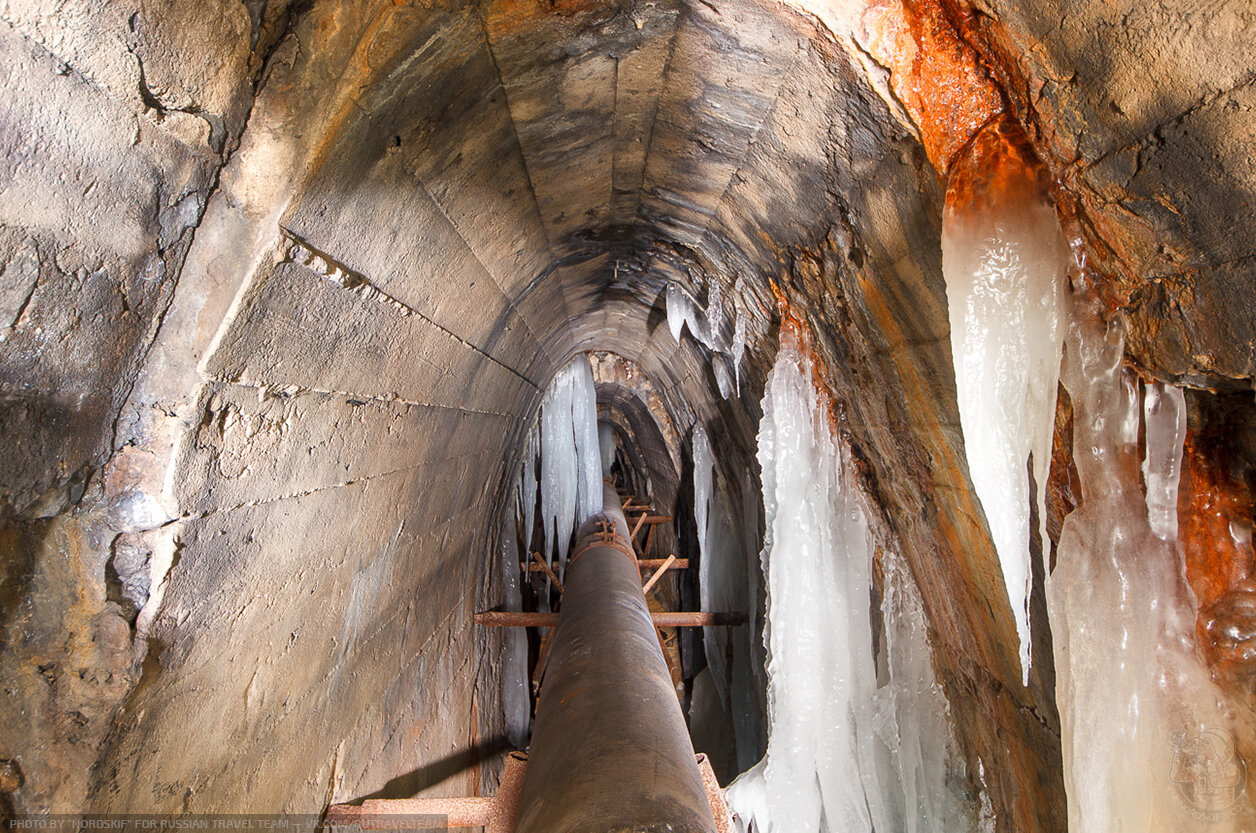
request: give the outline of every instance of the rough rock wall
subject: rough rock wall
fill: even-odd
[[[1256,284],[1252,277],[1253,241],[1250,231],[1256,223],[1256,173],[1251,164],[1256,128],[1252,115],[1255,74],[1247,49],[1256,30],[1256,11],[1242,1],[1203,4],[1061,3],[1048,0],[1011,4],[997,1],[978,5],[974,42],[1009,81],[1008,89],[1020,115],[1035,127],[1044,154],[1077,204],[1094,265],[1115,277],[1114,294],[1126,307],[1131,325],[1128,354],[1145,373],[1207,387],[1249,386],[1256,369]]]
[[[495,690],[477,689],[486,636],[474,632],[470,614],[485,603],[481,586],[490,517],[510,446],[539,389],[510,363],[536,362],[540,350],[518,315],[501,329],[493,312],[506,306],[480,254],[469,249],[460,229],[496,240],[501,226],[460,217],[452,200],[439,205],[403,167],[415,158],[394,151],[392,125],[376,125],[363,147],[361,108],[354,77],[379,57],[378,18],[328,4],[305,12],[277,50],[247,136],[203,229],[207,245],[189,258],[183,324],[206,334],[192,351],[175,336],[161,346],[173,360],[146,382],[154,400],[192,388],[178,423],[149,430],[148,437],[169,437],[154,459],[166,460],[161,491],[172,507],[175,556],[160,611],[146,633],[161,650],[134,691],[101,761],[91,805],[98,809],[279,809],[313,812],[334,801],[423,790],[500,751]],[[477,786],[463,777],[440,787],[457,795]],[[454,146],[450,133],[438,133],[432,145]],[[426,21],[434,28],[455,28],[443,17]],[[216,743],[191,756],[206,736]]]
[[[10,248],[13,325],[5,330],[5,431],[16,451],[5,485],[4,756],[22,771],[17,809],[319,809],[330,799],[423,786],[465,766],[498,739],[477,737],[472,613],[491,493],[512,427],[535,387],[453,332],[456,308],[447,308],[445,328],[367,287],[328,279],[328,266],[294,249],[278,220],[319,153],[316,141],[342,101],[334,83],[352,64],[372,20],[328,5],[290,27],[283,3],[124,9],[5,7],[4,54],[17,85],[7,101],[3,221]],[[439,243],[425,252],[430,262],[442,263]]]
[[[132,641],[136,598],[147,594],[147,582],[138,577],[129,586],[109,564],[115,536],[145,522],[145,506],[101,500],[107,471],[130,438],[119,416],[174,295],[177,279],[223,165],[235,150],[252,102],[254,85],[285,10],[281,2],[253,19],[242,5],[186,3],[160,11],[135,2],[61,9],[26,3],[4,5],[0,57],[5,83],[0,191],[0,258],[3,262],[0,369],[0,425],[11,451],[0,481],[0,518],[5,544],[0,602],[3,751],[24,774],[20,806],[65,810],[82,806],[89,770],[116,705],[134,680]],[[185,48],[204,55],[212,45],[213,61],[188,63]],[[122,549],[119,565],[140,557]]]

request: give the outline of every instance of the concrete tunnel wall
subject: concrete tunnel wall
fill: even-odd
[[[774,356],[777,316],[773,285],[811,326],[866,486],[881,508],[877,534],[903,551],[924,591],[940,678],[950,696],[965,757],[982,761],[1000,823],[1013,830],[1057,829],[1062,817],[1058,730],[1049,664],[1020,689],[1012,620],[982,514],[969,486],[955,405],[938,238],[943,191],[911,125],[827,6],[817,16],[772,3],[571,4],[205,3],[177,0],[156,10],[141,4],[6,7],[0,58],[14,82],[4,104],[2,424],[13,458],[2,476],[5,559],[0,757],[19,762],[25,783],[11,798],[22,810],[320,810],[326,803],[436,782],[446,795],[478,788],[472,748],[490,757],[501,731],[494,634],[476,633],[470,614],[495,601],[490,534],[541,389],[570,355],[604,349],[638,363],[682,436],[700,418],[728,458],[751,468],[763,380]],[[1241,314],[1224,339],[1179,305],[1166,331],[1146,293],[1131,308],[1138,361],[1205,381],[1251,373]],[[677,347],[662,318],[666,282],[745,315],[749,339],[738,399],[720,399],[707,352],[688,337]],[[1074,45],[1014,14],[1006,50],[1040,36],[1053,45],[1041,74],[1069,64]],[[1062,94],[1041,107],[1056,123],[1110,124],[1104,104]],[[1239,297],[1247,284],[1226,264],[1222,292]],[[1210,344],[1207,362],[1180,342],[1193,338]],[[1107,158],[1099,140],[1081,148],[1088,159]],[[1155,21],[1138,30],[1154,47]]]

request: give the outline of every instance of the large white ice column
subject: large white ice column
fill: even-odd
[[[570,537],[582,522],[602,510],[602,461],[596,413],[596,396],[592,374],[587,358],[581,353],[557,373],[544,394],[539,415],[539,429],[535,446],[537,465],[530,468],[526,455],[521,476],[521,492],[526,498],[533,488],[527,481],[531,471],[539,468],[540,516],[545,532],[545,555],[548,559],[557,545],[560,564],[565,564]]]
[[[1045,541],[1045,487],[1049,469],[1062,340],[1062,308],[1069,251],[1053,208],[1034,193],[1011,193],[991,188],[986,198],[964,200],[958,209],[949,197],[943,220],[942,249],[959,411],[972,483],[985,513],[1001,567],[1020,642],[1021,665],[1026,682],[1030,665],[1028,602],[1030,576],[1030,496],[1027,467],[1031,453],[1038,500],[1041,540]]]
[[[758,833],[795,833],[921,830],[955,833],[974,829],[975,815],[950,791],[967,780],[954,756],[943,696],[936,683],[924,633],[923,613],[906,572],[891,572],[891,591],[883,611],[889,636],[888,677],[879,693],[872,632],[871,573],[874,544],[847,452],[831,433],[828,401],[817,388],[813,365],[790,328],[784,328],[776,364],[767,378],[759,440],[766,528],[761,560],[766,579],[767,601],[768,747],[764,758],[729,787],[727,794],[742,831],[753,824]]]
[[[1224,833],[1256,829],[1242,792],[1242,765],[1236,756],[1223,698],[1197,656],[1194,635],[1196,614],[1177,537],[1175,510],[1185,428],[1185,405],[1182,390],[1151,383],[1140,396],[1139,383],[1122,368],[1124,328],[1119,320],[1106,327],[1092,311],[1080,310],[1066,346],[1064,381],[1073,405],[1075,462],[1081,484],[1081,503],[1065,520],[1047,593],[1053,639],[1070,832],[1081,833],[1150,833],[1154,831],[1203,830]]]

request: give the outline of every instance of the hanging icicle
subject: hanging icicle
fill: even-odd
[[[1018,127],[997,121],[977,136],[952,175],[943,219],[942,248],[958,403],[970,475],[987,520],[1001,567],[1019,638],[1022,671],[1027,685],[1030,665],[1030,642],[1028,607],[1030,576],[1030,495],[1027,467],[1032,454],[1041,540],[1045,541],[1045,487],[1049,469],[1063,329],[1061,324],[1068,251],[1055,211],[1045,198],[1041,168],[1026,147]]]

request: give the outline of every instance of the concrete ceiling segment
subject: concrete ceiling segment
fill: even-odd
[[[389,61],[357,99],[350,117],[323,141],[323,156],[303,191],[284,217],[283,224],[294,236],[355,269],[371,283],[482,350],[492,350],[498,362],[531,363],[543,339],[565,322],[553,316],[530,320],[512,306],[526,284],[553,261],[539,220],[498,74],[485,47],[481,23],[472,6],[429,9],[394,22],[404,30],[391,32]],[[509,327],[524,330],[512,350],[492,349],[487,340]]]
[[[688,269],[642,254],[654,244],[673,249],[700,244],[787,79],[807,89],[818,77],[790,75],[811,38],[821,36],[812,23],[781,5],[740,4],[724,15],[697,4],[595,4],[551,14],[525,3],[489,3],[479,6],[451,4],[394,14],[375,32],[366,59],[371,66],[342,117],[329,121],[315,170],[282,221],[288,233],[482,350],[485,334],[516,329],[509,342],[551,344],[551,333],[597,311],[624,260],[656,267],[662,276],[686,276]],[[497,316],[453,316],[441,311],[453,304],[498,311]],[[738,244],[755,236],[743,219],[733,227]],[[551,354],[540,377],[528,375],[539,384],[562,358]],[[824,193],[819,181],[804,185],[800,195]],[[778,192],[799,182],[775,182]],[[442,261],[423,252],[448,252]]]
[[[507,96],[549,238],[560,258],[580,251],[633,218],[616,214],[613,195],[617,189],[634,196],[640,188],[640,176],[633,176],[633,146],[645,146],[666,52],[680,10],[676,2],[631,5],[614,3],[594,6],[577,15],[546,14],[526,3],[492,2],[484,4],[483,13],[492,52],[506,85]],[[619,160],[623,150],[630,150],[629,159]]]
[[[782,85],[809,38],[820,34],[816,29],[806,32],[801,19],[782,13],[784,7],[768,4],[746,3],[729,7],[726,13],[700,3],[689,5],[676,34],[653,129],[642,190],[641,216],[659,229],[660,234],[688,246],[698,245],[727,187],[754,142],[756,133],[771,113]]]

